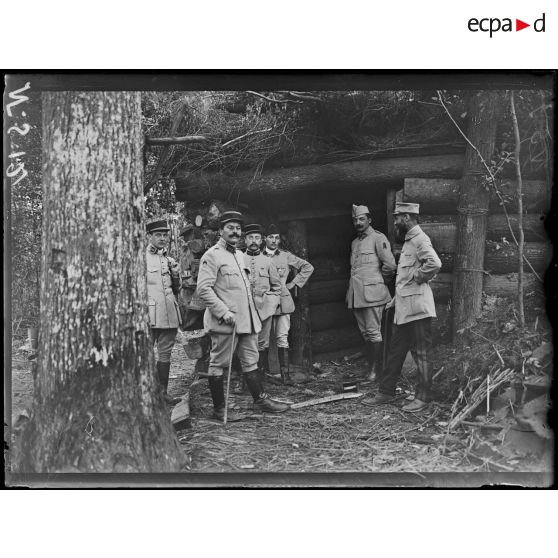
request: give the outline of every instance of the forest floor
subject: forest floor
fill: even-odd
[[[493,394],[489,415],[482,404],[470,414],[467,424],[449,430],[448,424],[456,409],[462,408],[481,370],[501,361],[508,367],[523,367],[524,374],[545,379],[549,373],[539,364],[529,372],[524,370],[531,351],[549,339],[550,329],[536,318],[530,330],[519,331],[508,322],[495,320],[493,315],[458,348],[451,344],[437,344],[431,354],[434,372],[438,373],[434,383],[435,399],[422,413],[404,413],[401,408],[413,394],[415,368],[410,356],[406,362],[399,386],[400,399],[393,404],[371,407],[369,403],[375,386],[359,385],[362,397],[296,409],[277,415],[253,413],[252,397],[231,393],[230,407],[247,415],[245,420],[224,425],[212,419],[212,406],[206,379],[193,381],[194,361],[188,359],[180,342],[173,349],[169,391],[172,396],[183,396],[189,389],[192,420],[191,427],[176,432],[186,455],[188,470],[192,472],[414,472],[553,472],[553,440],[541,438],[531,428],[519,427],[515,419],[513,397]],[[266,383],[266,388],[272,397],[291,403],[341,393],[343,380],[358,379],[364,372],[364,360],[358,359],[352,363],[341,357],[319,363],[319,371],[313,369],[304,383],[288,386]],[[12,364],[12,420],[14,425],[21,424],[32,411],[33,385],[29,361],[15,349]]]

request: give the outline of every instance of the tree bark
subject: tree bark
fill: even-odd
[[[38,371],[34,407],[30,423],[23,434],[19,468],[26,472],[155,472],[178,471],[181,465],[181,450],[171,425],[154,372],[154,357],[148,324],[145,270],[145,237],[142,219],[144,210],[142,186],[142,138],[140,120],[140,94],[124,92],[76,92],[45,93],[43,99],[43,194],[44,202]]]
[[[460,181],[440,178],[406,178],[405,182],[403,200],[421,204],[421,214],[436,214],[455,213],[459,198],[459,189]],[[545,213],[550,209],[551,186],[545,181],[523,181],[523,211]],[[516,196],[517,182],[510,180],[499,180],[496,184],[506,203],[507,213],[517,213],[519,207]],[[492,188],[489,194],[489,203],[490,213],[503,214],[503,209],[500,201]]]
[[[452,300],[453,304],[452,331],[453,337],[459,331],[475,324],[477,318],[481,311],[481,302],[483,275],[484,258],[489,202],[489,190],[486,181],[486,171],[477,152],[468,144],[466,150],[464,172],[460,183],[457,210],[458,215],[453,292]],[[485,161],[490,161],[494,150],[497,120],[495,116],[498,107],[499,93],[495,91],[481,91],[472,94],[469,105],[469,125],[468,136],[471,142],[479,151]]]
[[[285,168],[266,172],[259,176],[254,176],[254,171],[246,171],[229,175],[204,173],[199,175],[177,175],[176,180],[176,196],[178,201],[196,201],[210,198],[227,199],[234,193],[241,202],[251,198],[258,199],[291,194],[319,188],[321,193],[337,190],[342,183],[344,187],[365,186],[373,188],[375,183],[383,188],[386,183],[399,183],[409,176],[425,177],[444,176],[451,178],[459,178],[463,168],[463,156],[459,154],[410,157],[396,157],[320,165],[313,165]]]
[[[310,324],[310,313],[308,288],[306,284],[302,289],[296,287],[298,294],[294,312],[291,319],[291,328],[292,332],[291,341],[291,358],[293,363],[299,365],[307,367],[311,366],[312,362],[312,332]],[[295,254],[304,260],[308,260],[308,250],[306,225],[305,221],[290,221],[288,224],[287,237],[289,245]]]
[[[520,149],[521,143],[518,123],[516,114],[514,98],[514,91],[510,91],[510,105],[512,117],[515,141],[515,164],[517,184],[516,195],[518,206],[519,217],[518,224],[519,233],[518,238],[518,310],[520,327],[525,327],[525,317],[523,297],[524,283],[523,269],[524,247],[523,212],[523,202],[522,189],[523,191],[520,157]]]

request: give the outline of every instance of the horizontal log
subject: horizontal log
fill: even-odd
[[[313,275],[309,283],[309,296],[311,305],[318,304],[343,301],[345,297],[348,287],[348,278],[339,279],[327,281],[315,281]]]
[[[511,244],[507,245],[488,241],[486,246],[484,268],[487,271],[493,274],[505,274],[517,272],[518,266],[517,246]],[[548,243],[525,242],[524,253],[536,272],[541,273],[546,271],[552,259],[552,245]],[[442,262],[442,267],[441,271],[445,273],[453,271],[454,263],[454,253],[441,253],[438,254]],[[528,266],[524,263],[524,269],[528,271]],[[496,244],[501,247],[498,250]]]
[[[420,225],[431,238],[433,244],[444,235],[448,236],[443,242],[448,242],[455,243],[455,231],[443,227],[438,232],[435,226],[439,224],[446,226],[449,224],[457,225],[457,214],[443,214],[441,215],[420,215]],[[525,214],[523,217],[523,226],[525,241],[546,241],[548,238],[544,226],[544,215],[540,214]],[[512,240],[505,214],[493,214],[488,216],[487,231],[487,240],[499,240],[505,238],[512,242]],[[517,239],[519,232],[519,215],[515,214],[508,214],[513,231]]]
[[[218,173],[180,173],[175,177],[176,185],[176,198],[180,201],[189,201],[202,200],[211,197],[226,199],[233,191],[238,194],[240,201],[246,198],[255,197],[261,199],[262,194],[266,196],[278,196],[305,191],[319,191],[321,195],[338,190],[341,184],[344,188],[353,187],[384,188],[387,183],[394,183],[402,181],[408,176],[457,178],[461,176],[464,159],[462,154],[380,158],[321,165],[310,165],[271,170],[255,177],[253,171],[244,171],[229,175]]]
[[[161,137],[157,138],[151,137],[146,137],[145,141],[147,145],[180,145],[203,142],[209,140],[204,136],[181,136],[179,137]]]
[[[413,202],[421,204],[421,213],[432,214],[455,213],[459,195],[459,180],[453,179],[444,179],[406,178],[404,184],[403,201]],[[548,183],[544,181],[523,181],[523,212],[547,212],[550,206],[551,189]],[[518,209],[515,193],[516,186],[514,181],[504,180],[498,182],[498,188],[505,200],[508,213],[516,213]],[[504,213],[500,201],[492,188],[490,194],[490,204],[489,208],[491,213]]]
[[[483,290],[487,295],[505,297],[513,297],[517,296],[518,279],[518,273],[511,273],[502,275],[485,275],[483,282]],[[452,298],[452,289],[453,273],[439,273],[430,283],[436,303],[446,303]],[[542,284],[533,273],[524,273],[524,288],[526,293],[540,291],[542,292]]]
[[[356,323],[353,314],[344,301],[332,302],[315,305],[311,305],[310,310],[310,319],[313,332],[350,325]]]

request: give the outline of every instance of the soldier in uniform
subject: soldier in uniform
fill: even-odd
[[[258,338],[258,347],[259,355],[258,366],[263,378],[268,361],[269,340],[272,318],[280,303],[282,284],[274,260],[262,254],[261,247],[263,231],[260,224],[249,224],[244,229],[246,245],[245,261],[250,271],[250,282],[252,293],[262,324],[262,328]]]
[[[381,320],[384,308],[391,299],[389,291],[384,281],[389,281],[395,274],[396,266],[389,242],[385,235],[373,229],[371,225],[371,217],[367,206],[352,205],[352,212],[353,224],[359,236],[353,240],[351,247],[351,275],[346,299],[348,308],[352,309],[365,343],[369,368],[365,379],[372,382],[381,376],[382,348]]]
[[[441,262],[433,248],[430,239],[422,230],[418,224],[419,204],[411,203],[397,203],[394,214],[394,225],[400,236],[404,235],[404,242],[398,264],[395,295],[388,307],[395,306],[394,329],[391,341],[385,373],[380,380],[379,392],[372,401],[373,404],[390,403],[395,395],[396,385],[407,353],[410,349],[417,366],[418,378],[414,400],[401,409],[405,411],[421,411],[431,399],[431,387],[432,379],[431,368],[428,361],[428,352],[431,347],[431,319],[436,316],[433,294],[429,283],[441,268]]]
[[[253,299],[249,277],[250,272],[244,260],[244,254],[235,248],[241,235],[242,223],[241,213],[234,211],[229,211],[222,214],[220,221],[220,238],[216,245],[208,249],[201,259],[197,287],[199,295],[206,305],[204,317],[204,327],[211,335],[211,347],[209,367],[209,384],[214,407],[214,416],[219,419],[224,419],[225,407],[223,372],[228,366],[231,352],[237,351],[245,381],[254,400],[255,407],[261,411],[275,413],[286,411],[290,406],[271,399],[263,389],[258,369],[258,334],[261,330],[261,322]],[[228,420],[240,420],[239,416],[233,413],[228,413]]]
[[[180,275],[178,263],[172,258],[167,255],[170,228],[166,220],[156,220],[147,225],[148,246],[146,255],[147,273],[147,286],[150,324],[153,341],[157,348],[158,357],[156,366],[159,379],[164,395],[165,401],[170,404],[177,404],[179,399],[171,398],[167,393],[170,370],[170,359],[178,328],[181,323],[181,316],[176,297],[180,288]]]
[[[266,232],[264,254],[274,261],[280,277],[282,288],[279,305],[272,320],[269,324],[269,332],[265,332],[262,336],[265,340],[265,346],[269,347],[269,337],[272,325],[274,326],[279,356],[281,375],[284,383],[291,383],[289,365],[289,351],[288,336],[290,328],[290,314],[294,312],[295,306],[290,290],[295,290],[304,286],[314,271],[314,267],[308,262],[285,250],[280,250],[280,232],[275,225],[271,223]],[[290,269],[297,273],[292,280],[288,281]],[[264,365],[269,371],[269,363],[265,361]]]

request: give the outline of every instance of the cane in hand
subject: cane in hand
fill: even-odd
[[[229,392],[232,363],[234,351],[236,331],[236,322],[233,326],[232,338],[231,345],[229,361],[227,373],[225,396],[224,424],[225,426],[227,425],[228,409]]]

